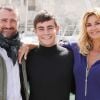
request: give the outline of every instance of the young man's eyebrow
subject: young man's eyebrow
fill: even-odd
[[[36,28],[38,29],[43,28],[45,27],[40,26],[38,27]]]
[[[50,25],[46,27],[50,28],[48,27],[55,27],[52,25]]]

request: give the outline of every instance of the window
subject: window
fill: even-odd
[[[35,10],[35,0],[28,0],[28,10],[31,11]]]

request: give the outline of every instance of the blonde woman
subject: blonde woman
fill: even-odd
[[[100,8],[97,8],[90,11],[87,11],[84,15],[81,22],[81,26],[82,26],[80,31],[78,45],[76,43],[72,43],[71,46],[72,49],[74,53],[75,62],[74,65],[74,72],[76,84],[76,100],[100,100]]]

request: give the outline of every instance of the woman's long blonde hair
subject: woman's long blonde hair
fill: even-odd
[[[84,55],[87,55],[93,48],[93,43],[92,39],[88,36],[86,27],[87,21],[90,16],[95,15],[99,20],[100,18],[100,8],[97,8],[90,10],[85,13],[81,21],[81,26],[79,36],[78,40],[79,38],[78,44],[80,49],[80,53]]]

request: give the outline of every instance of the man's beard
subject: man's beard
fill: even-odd
[[[12,38],[14,35],[15,37],[15,35],[17,31],[18,30],[14,30],[16,29],[12,27],[11,28],[7,28],[5,27],[0,30],[0,34],[1,34],[6,38]]]

